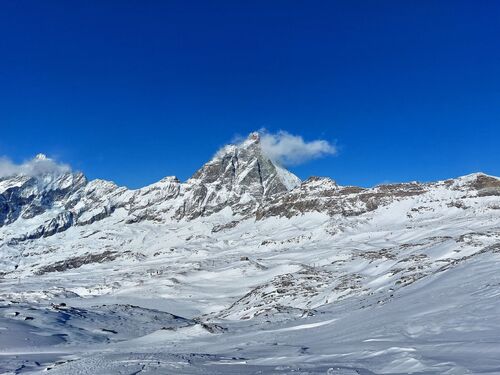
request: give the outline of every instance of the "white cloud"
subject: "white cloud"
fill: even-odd
[[[274,134],[268,132],[264,130],[260,132],[260,141],[263,152],[272,160],[286,166],[302,164],[310,160],[330,155],[335,155],[337,151],[336,147],[326,140],[317,140],[306,142],[300,135],[293,135],[285,131],[280,131]]]
[[[65,164],[59,163],[49,158],[42,154],[36,155],[36,157],[21,164],[17,164],[6,157],[0,157],[0,178],[16,175],[41,176],[41,175],[52,174],[56,175],[72,171],[71,170],[70,166]]]

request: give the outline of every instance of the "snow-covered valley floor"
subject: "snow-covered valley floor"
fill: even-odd
[[[224,214],[205,220],[157,225],[146,224],[115,232],[112,220],[103,228],[102,221],[86,227],[87,239],[98,235],[102,240],[85,242],[85,253],[107,241],[122,253],[112,261],[90,263],[60,272],[14,274],[2,280],[0,315],[0,370],[5,373],[39,372],[49,369],[51,374],[283,374],[287,373],[328,374],[457,374],[500,373],[500,245],[500,210],[489,208],[497,198],[484,199],[473,210],[437,205],[420,197],[418,203],[406,200],[382,208],[370,214],[348,218],[334,218],[321,214],[309,214],[288,219],[244,220],[234,227],[217,233],[211,233],[213,220],[224,221]],[[63,243],[66,249],[81,245],[82,229],[72,229],[47,239],[44,248]],[[68,257],[59,251],[38,256],[37,263],[51,264]],[[408,208],[424,204],[431,208],[411,218],[406,215]],[[23,251],[37,251],[38,243]]]

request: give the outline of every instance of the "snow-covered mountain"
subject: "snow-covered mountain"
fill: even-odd
[[[175,177],[166,177],[157,183],[138,190],[130,190],[118,186],[111,182],[100,180],[88,181],[83,174],[68,172],[60,174],[49,173],[35,176],[18,175],[0,179],[0,227],[16,223],[16,230],[11,232],[11,243],[50,236],[68,229],[73,226],[85,226],[112,216],[115,211],[121,209],[127,213],[127,224],[148,220],[159,222],[184,219],[191,220],[201,216],[208,216],[228,208],[233,216],[244,217],[253,215],[258,207],[269,198],[288,191],[300,185],[300,179],[265,156],[261,148],[258,133],[252,133],[245,141],[237,145],[229,145],[220,150],[210,161],[203,166],[186,182],[182,183]],[[45,155],[38,155],[37,159],[46,159]]]
[[[500,179],[480,173],[432,183],[413,182],[364,188],[339,185],[329,178],[312,177],[303,181],[270,159],[263,150],[257,133],[252,133],[244,142],[224,147],[185,183],[172,176],[135,191],[104,180],[87,180],[83,174],[62,170],[0,178],[0,371],[13,373],[42,371],[48,367],[52,373],[174,373],[305,373],[332,374],[415,373],[437,374],[500,373],[500,315],[498,266],[500,262]]]

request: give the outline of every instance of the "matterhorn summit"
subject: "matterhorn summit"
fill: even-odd
[[[259,133],[251,133],[246,140],[238,144],[228,145],[219,150],[213,158],[196,172],[186,183],[186,210],[180,213],[185,216],[186,212],[189,217],[208,214],[219,211],[227,207],[231,207],[235,213],[244,214],[249,213],[261,204],[263,200],[277,194],[289,191],[301,183],[300,179],[271,160],[264,153],[261,146]]]
[[[35,156],[35,160],[41,161],[42,160],[47,160],[48,158],[45,154],[41,153],[40,153]]]

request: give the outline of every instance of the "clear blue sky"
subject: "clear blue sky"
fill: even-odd
[[[500,1],[399,1],[173,1],[39,1],[5,0],[0,3],[0,153],[18,162],[43,151],[86,173],[91,178],[106,178],[131,187],[143,186],[170,174],[185,179],[235,135],[266,127],[271,133],[282,129],[310,140],[319,138],[337,142],[338,156],[323,158],[291,169],[302,178],[312,175],[328,175],[343,184],[371,185],[387,181],[432,180],[480,171],[500,176]]]

